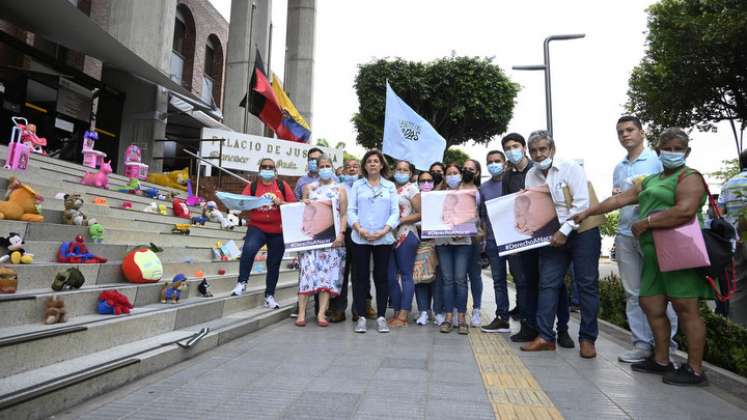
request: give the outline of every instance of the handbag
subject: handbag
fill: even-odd
[[[421,242],[418,247],[413,268],[413,280],[415,284],[425,284],[433,282],[436,276],[437,272],[438,261],[435,248],[431,243]]]
[[[652,233],[655,247],[658,265],[661,272],[668,272],[693,268],[709,267],[711,264],[702,232],[696,215],[690,221],[680,226],[672,228],[654,229]]]

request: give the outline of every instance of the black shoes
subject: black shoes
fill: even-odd
[[[510,318],[517,321],[520,320],[520,311],[518,305],[509,311]]]
[[[666,374],[675,370],[673,363],[669,362],[668,365],[662,365],[655,361],[656,360],[652,357],[640,362],[631,364],[631,368],[633,371],[645,373],[658,374]]]
[[[565,348],[572,348],[576,347],[574,342],[570,336],[567,330],[563,331],[558,331],[556,342],[558,346]]]
[[[538,336],[538,332],[532,328],[527,326],[527,325],[522,323],[519,333],[512,335],[510,338],[512,342],[530,342],[534,340]]]
[[[487,325],[480,328],[481,331],[487,333],[511,333],[509,322],[498,317],[496,317],[491,323]]]
[[[683,386],[704,386],[708,385],[708,381],[704,373],[697,375],[688,364],[684,364],[678,368],[665,373],[663,378],[663,382],[670,385]]]

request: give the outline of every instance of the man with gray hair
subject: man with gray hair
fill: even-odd
[[[552,198],[561,227],[552,237],[550,246],[539,249],[540,272],[537,317],[538,337],[520,349],[524,351],[539,351],[556,350],[556,337],[553,327],[561,288],[565,287],[564,278],[571,264],[579,295],[581,318],[579,333],[580,356],[584,358],[596,358],[595,341],[598,335],[597,315],[599,307],[598,268],[601,246],[601,239],[598,224],[591,220],[580,225],[575,223],[570,217],[589,207],[590,197],[587,178],[582,168],[575,162],[555,158],[556,150],[552,137],[545,130],[533,132],[529,137],[527,146],[534,165],[527,174],[525,184],[527,189],[548,191]]]

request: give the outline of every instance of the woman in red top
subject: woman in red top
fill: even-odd
[[[276,165],[272,159],[266,158],[260,161],[259,172],[255,185],[248,183],[242,192],[243,195],[259,196],[266,196],[272,199],[272,204],[258,208],[249,212],[249,223],[244,241],[240,262],[238,282],[232,293],[233,296],[239,296],[245,291],[247,282],[252,269],[255,256],[262,246],[267,244],[267,266],[265,300],[265,307],[278,309],[279,305],[273,297],[279,276],[279,271],[285,249],[282,231],[281,216],[279,206],[288,202],[295,202],[295,197],[292,190],[288,184],[277,179]]]

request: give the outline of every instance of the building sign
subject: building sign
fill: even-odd
[[[279,175],[287,176],[301,176],[306,173],[307,157],[308,150],[317,146],[277,139],[212,128],[202,128],[202,139],[225,139],[223,146],[222,167],[226,169],[257,172],[260,160],[264,158],[274,159]],[[219,157],[220,141],[201,142],[201,156],[215,158]],[[333,159],[333,164],[335,168],[343,165],[343,148],[336,149],[319,147]],[[209,159],[213,163],[218,166],[218,159]],[[209,166],[205,172],[207,176],[211,175]]]
[[[90,117],[92,110],[92,95],[91,91],[60,76],[56,110],[57,112],[78,120],[86,122],[90,122]]]

